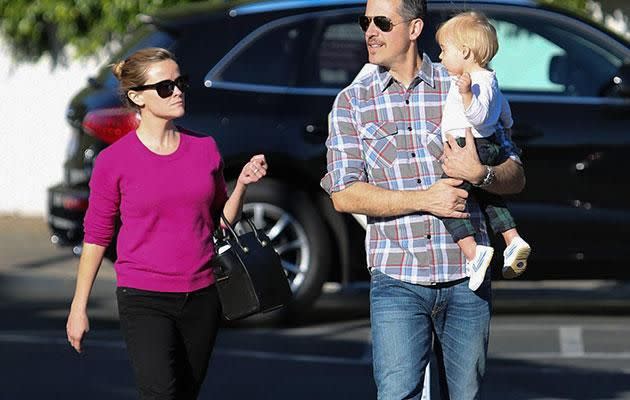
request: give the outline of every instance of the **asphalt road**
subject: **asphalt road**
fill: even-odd
[[[45,225],[41,219],[0,217],[0,361],[0,399],[135,399],[130,367],[118,329],[114,291],[114,277],[110,264],[104,264],[94,289],[90,306],[91,328],[84,354],[78,355],[71,351],[64,334],[65,317],[73,289],[77,259],[48,243]],[[630,288],[628,283],[605,281],[573,282],[529,282],[496,283],[494,292],[495,306],[484,399],[518,400],[585,399],[630,399]],[[374,399],[375,390],[371,375],[371,360],[367,292],[361,285],[341,290],[329,284],[314,309],[292,324],[279,327],[251,324],[224,327],[221,331],[201,399]]]

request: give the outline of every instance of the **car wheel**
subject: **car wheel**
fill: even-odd
[[[326,226],[306,193],[292,188],[280,182],[268,178],[256,184],[249,186],[243,208],[243,214],[251,218],[258,229],[262,229],[271,240],[275,249],[281,257],[282,264],[294,296],[294,299],[287,311],[294,314],[309,308],[320,294],[324,282],[328,276],[331,249]]]

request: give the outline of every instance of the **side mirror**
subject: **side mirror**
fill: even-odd
[[[630,98],[630,63],[626,62],[626,63],[622,65],[612,77],[601,92],[601,95],[608,97],[613,97]]]
[[[88,84],[93,88],[98,89],[102,88],[102,84],[98,81],[96,77],[89,77],[88,80]]]

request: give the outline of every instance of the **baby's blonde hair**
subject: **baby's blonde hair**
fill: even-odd
[[[436,32],[436,38],[438,42],[451,41],[456,47],[468,47],[471,51],[475,60],[480,66],[485,67],[497,53],[499,46],[496,31],[493,26],[484,15],[478,12],[463,12],[453,17],[442,24]]]

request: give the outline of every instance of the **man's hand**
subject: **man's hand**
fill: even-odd
[[[470,213],[465,213],[466,199],[468,196],[468,192],[456,187],[463,183],[459,179],[445,178],[438,181],[426,190],[426,203],[423,209],[428,212],[438,217],[461,218],[468,218]]]
[[[444,153],[442,158],[443,170],[449,177],[460,179],[476,184],[482,181],[487,171],[480,162],[471,130],[467,127],[466,132],[466,143],[464,147],[460,147],[452,136],[447,135],[448,139],[444,146]]]

